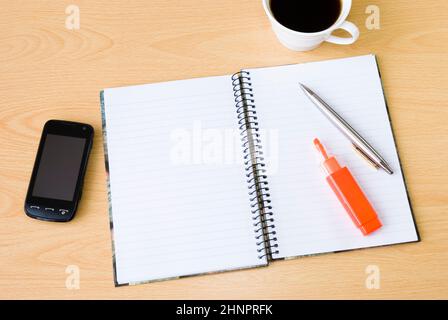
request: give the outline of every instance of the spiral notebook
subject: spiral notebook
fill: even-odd
[[[302,64],[242,70],[234,75],[211,77],[108,89],[101,92],[104,145],[108,182],[115,282],[116,286],[223,271],[265,266],[275,260],[307,255],[419,241],[394,139],[374,54],[356,57]],[[369,236],[364,236],[355,227],[326,183],[313,148],[312,141],[317,135],[342,163],[348,165],[375,208],[383,224],[381,229]],[[319,112],[297,86],[300,81],[317,91],[384,156],[396,172],[392,175],[372,169],[350,149],[350,144]]]

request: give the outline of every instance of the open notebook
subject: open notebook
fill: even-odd
[[[115,280],[116,286],[221,271],[264,266],[273,260],[305,255],[417,241],[419,238],[414,221],[388,115],[375,56],[366,56],[302,64],[243,70],[233,75],[185,80],[109,89],[101,93],[103,130],[108,178],[111,226],[113,237]],[[326,183],[311,140],[318,136],[342,164],[348,166],[377,211],[383,227],[369,236],[363,236],[356,228]],[[382,154],[394,170],[393,176],[372,169],[350,149],[350,144],[312,104],[299,88],[298,82],[306,84],[324,98]]]

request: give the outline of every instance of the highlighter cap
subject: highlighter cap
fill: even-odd
[[[363,234],[366,235],[367,235],[373,232],[378,229],[382,226],[382,224],[378,218],[379,217],[375,217],[375,218],[367,222],[366,222],[359,227]]]

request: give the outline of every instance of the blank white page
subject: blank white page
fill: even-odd
[[[280,258],[415,241],[418,239],[389,120],[375,57],[368,55],[358,57],[311,63],[248,70],[251,75],[260,129],[268,132],[277,132],[278,138],[277,148],[267,149],[270,191],[280,252],[273,258]],[[335,156],[342,166],[347,166],[376,210],[384,226],[371,235],[365,236],[354,225],[326,181],[312,142],[315,137],[319,138],[329,153]],[[299,81],[308,86],[326,101],[379,151],[394,170],[393,176],[373,169],[351,149],[351,144],[324,116],[304,94],[299,87]]]
[[[230,140],[223,135],[232,130],[237,132],[237,121],[230,75],[110,89],[104,91],[103,117],[105,121],[106,147],[109,169],[110,205],[116,273],[116,284],[125,284],[264,265],[267,259],[259,259],[256,243],[240,143],[233,148],[234,158],[223,162],[220,155],[216,156]]]

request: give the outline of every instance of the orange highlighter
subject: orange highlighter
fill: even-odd
[[[348,169],[347,167],[341,167],[334,156],[328,156],[324,148],[318,139],[316,137],[313,142],[318,151],[324,159],[322,165],[327,174],[326,180],[351,218],[354,223],[361,231],[365,236],[380,228],[382,224],[377,215],[374,209]]]

